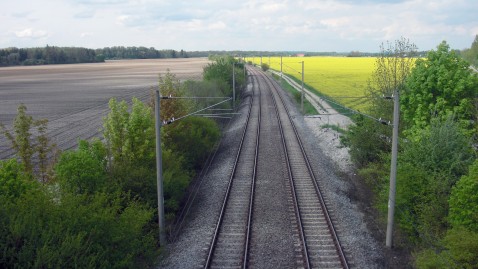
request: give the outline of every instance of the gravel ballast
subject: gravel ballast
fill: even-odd
[[[340,147],[339,134],[330,128],[321,128],[325,124],[340,124],[341,127],[346,128],[347,119],[338,116],[336,122],[332,118],[314,117],[303,117],[293,103],[291,96],[285,92],[285,99],[300,135],[317,178],[325,196],[335,227],[339,230],[338,234],[352,268],[381,268],[381,249],[364,222],[365,217],[356,203],[349,198],[353,184],[346,179],[353,174],[353,167],[350,161],[347,148]],[[251,82],[244,94],[243,102],[238,110],[241,114],[237,116],[225,130],[220,147],[209,171],[202,179],[197,195],[184,222],[184,226],[175,242],[169,244],[163,253],[159,268],[201,268],[212,237],[238,145],[246,119],[250,92],[252,88]],[[254,212],[267,212],[263,217],[254,219],[252,238],[261,244],[261,249],[252,247],[251,264],[253,268],[290,268],[296,266],[294,251],[295,240],[290,225],[290,216],[286,199],[284,179],[278,180],[284,173],[281,153],[275,140],[266,141],[260,150],[259,163],[270,156],[275,156],[277,166],[258,166],[257,193]],[[268,132],[274,133],[276,128],[272,115],[266,115]]]

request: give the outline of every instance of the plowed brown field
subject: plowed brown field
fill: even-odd
[[[113,97],[122,100],[130,101],[133,96],[143,100],[149,99],[150,89],[158,84],[158,75],[166,73],[168,69],[182,80],[201,80],[203,67],[209,62],[204,58],[184,59],[125,60],[109,61],[103,63],[62,65],[28,66],[0,68],[0,122],[10,128],[14,119],[18,105],[22,103],[27,106],[27,113],[31,115],[36,119],[45,118],[49,120],[48,133],[55,143],[63,150],[74,148],[79,139],[88,139],[100,135],[103,117],[107,115],[109,99]],[[14,156],[4,136],[0,135],[0,160]]]

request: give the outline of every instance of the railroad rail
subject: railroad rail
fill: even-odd
[[[242,136],[231,174],[214,233],[209,249],[204,268],[230,268],[234,267],[239,268],[246,268],[248,260],[252,217],[258,152],[260,132],[261,113],[260,101],[260,91],[252,89],[253,94],[247,116],[247,121]]]
[[[297,223],[299,236],[300,237],[304,263],[304,268],[349,268],[348,263],[338,237],[325,203],[322,193],[294,123],[276,82],[260,71],[253,71],[257,76],[261,76],[266,83],[263,87],[268,89],[270,94],[273,98],[277,117],[280,121],[279,125],[288,168],[289,178]]]
[[[253,215],[253,208],[256,174],[258,163],[259,141],[261,126],[261,94],[272,99],[273,109],[277,118],[288,175],[285,179],[290,187],[290,199],[293,205],[295,222],[297,227],[292,229],[297,231],[302,261],[296,267],[305,268],[350,268],[341,246],[315,175],[294,123],[276,82],[259,70],[248,68],[252,74],[251,78],[258,87],[253,87],[251,100],[249,106],[246,123],[242,135],[219,215],[208,251],[204,268],[246,268],[254,265],[249,263],[249,246],[255,242],[250,243]]]

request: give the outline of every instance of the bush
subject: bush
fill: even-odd
[[[144,232],[149,225],[154,211],[124,197],[114,194],[97,193],[93,195],[74,195],[62,192],[61,198],[52,199],[48,190],[30,191],[13,202],[6,202],[0,197],[1,206],[0,213],[0,248],[2,252],[0,259],[0,268],[133,268],[145,262],[150,262],[155,254],[155,240],[152,232]]]
[[[269,66],[267,63],[263,63],[261,64],[261,68],[264,72],[265,71],[269,70],[270,67]]]
[[[171,126],[171,130],[169,130],[169,134],[164,141],[167,147],[183,156],[184,156],[185,163],[189,168],[194,169],[200,168],[203,162],[204,162],[218,140],[220,136],[220,130],[216,123],[211,119],[196,117],[188,117],[176,123],[176,126]]]
[[[472,231],[478,232],[478,160],[475,160],[474,164],[470,168],[469,174],[462,177],[453,188],[450,196],[449,203],[450,207],[449,220],[453,227],[463,226]]]
[[[355,124],[350,126],[347,133],[342,141],[347,146],[350,148],[350,153],[352,161],[359,167],[363,167],[370,163],[381,161],[381,155],[385,152],[390,152],[390,142],[386,140],[383,134],[384,132],[381,126],[376,122],[359,115],[354,118]]]
[[[60,183],[61,188],[70,192],[79,194],[84,193],[93,193],[102,190],[106,187],[107,179],[105,158],[106,158],[104,147],[102,143],[98,140],[91,145],[85,141],[80,141],[80,145],[78,151],[65,151],[60,157],[59,161],[55,167],[56,175]]]

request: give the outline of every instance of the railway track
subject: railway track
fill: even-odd
[[[321,191],[294,123],[281,95],[279,87],[276,82],[261,72],[256,72],[257,75],[262,77],[266,83],[263,87],[268,89],[274,100],[277,116],[281,121],[280,127],[283,146],[287,156],[286,160],[288,168],[292,199],[297,222],[297,226],[302,248],[304,268],[349,268],[347,261],[328,211]]]
[[[276,82],[260,71],[253,69],[249,69],[255,84],[253,95],[247,115],[247,119],[222,205],[209,248],[204,268],[245,268],[258,266],[250,257],[249,250],[265,247],[257,245],[251,232],[253,221],[262,212],[254,212],[254,197],[261,128],[261,102],[265,105],[263,113],[273,114],[278,123],[281,144],[276,145],[284,151],[287,174],[282,180],[286,180],[285,186],[291,189],[288,192],[295,225],[291,229],[300,243],[295,250],[301,254],[296,255],[295,267],[300,268],[349,268],[349,266],[325,203],[318,182],[301,141],[297,130]],[[260,254],[255,253],[255,260]],[[266,156],[267,159],[276,156]],[[276,162],[275,157],[271,162]]]
[[[247,122],[243,132],[242,137],[224,198],[220,213],[209,249],[206,261],[205,268],[246,268],[248,259],[254,196],[257,162],[259,143],[261,118],[260,98],[260,91],[253,91],[247,118]]]

